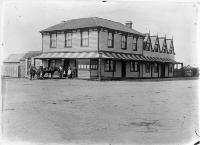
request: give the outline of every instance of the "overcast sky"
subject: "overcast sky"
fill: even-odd
[[[99,17],[108,19],[123,23],[129,20],[133,21],[133,28],[143,33],[149,32],[153,35],[158,33],[159,36],[167,36],[167,38],[174,38],[174,43],[176,56],[176,60],[184,62],[183,64],[198,65],[197,50],[198,45],[197,42],[197,28],[198,8],[199,4],[194,2],[151,2],[145,1],[141,2],[131,1],[107,0],[108,2],[104,3],[100,0],[75,0],[71,1],[67,0],[59,1],[41,1],[9,0],[4,2],[3,9],[3,34],[4,53],[3,57],[7,57],[10,53],[21,53],[33,50],[41,50],[41,35],[39,31],[53,25],[61,22],[59,21],[85,17]]]

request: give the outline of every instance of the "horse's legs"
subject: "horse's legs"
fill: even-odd
[[[62,79],[62,72],[58,73],[60,74],[60,79]]]
[[[42,72],[42,78],[44,78],[44,72]]]

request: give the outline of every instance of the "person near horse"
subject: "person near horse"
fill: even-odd
[[[37,71],[37,79],[44,79],[42,75],[43,73],[43,66],[39,66],[39,69]]]
[[[68,78],[72,78],[72,70],[70,66],[68,68],[67,74]]]
[[[30,72],[29,70],[30,74],[30,80],[34,79],[35,73],[35,67],[31,65],[30,68]]]
[[[64,77],[63,76],[63,67],[61,66],[59,66],[59,67],[58,71],[59,69],[60,78]]]

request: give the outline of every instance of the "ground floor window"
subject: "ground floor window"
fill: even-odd
[[[90,66],[91,70],[98,70],[98,60],[91,60]]]
[[[78,63],[78,69],[81,70],[89,70],[87,71],[92,70],[98,70],[98,60],[94,59],[89,60],[88,58],[87,60],[81,59],[83,60],[79,60]]]
[[[169,64],[169,72],[172,73],[173,71],[173,64]]]
[[[56,61],[54,60],[50,60],[49,65],[49,67],[55,67],[56,65]]]
[[[158,70],[159,68],[157,63],[154,63],[154,73],[158,73]]]
[[[145,66],[145,72],[148,73],[150,72],[150,63],[146,63]]]
[[[81,70],[85,70],[89,71],[90,69],[90,61],[88,58],[87,60],[81,59],[83,60],[79,60],[78,63],[78,69]]]
[[[130,64],[130,71],[133,72],[138,72],[139,70],[139,62],[137,62],[131,61]]]
[[[115,62],[112,60],[105,60],[105,66],[104,64],[105,68],[104,67],[105,72],[110,72],[115,71]]]
[[[79,70],[89,70],[90,69],[90,65],[88,64],[79,64],[78,67]]]

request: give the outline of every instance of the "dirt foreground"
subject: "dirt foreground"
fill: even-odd
[[[143,82],[135,81],[107,81],[103,82],[80,80],[37,80],[31,81],[27,79],[3,79],[3,116],[2,125],[3,123],[3,144],[18,144],[37,145],[66,144],[127,144],[174,144],[178,145],[194,143],[200,139],[195,133],[199,134],[198,125],[198,80],[162,81]]]

